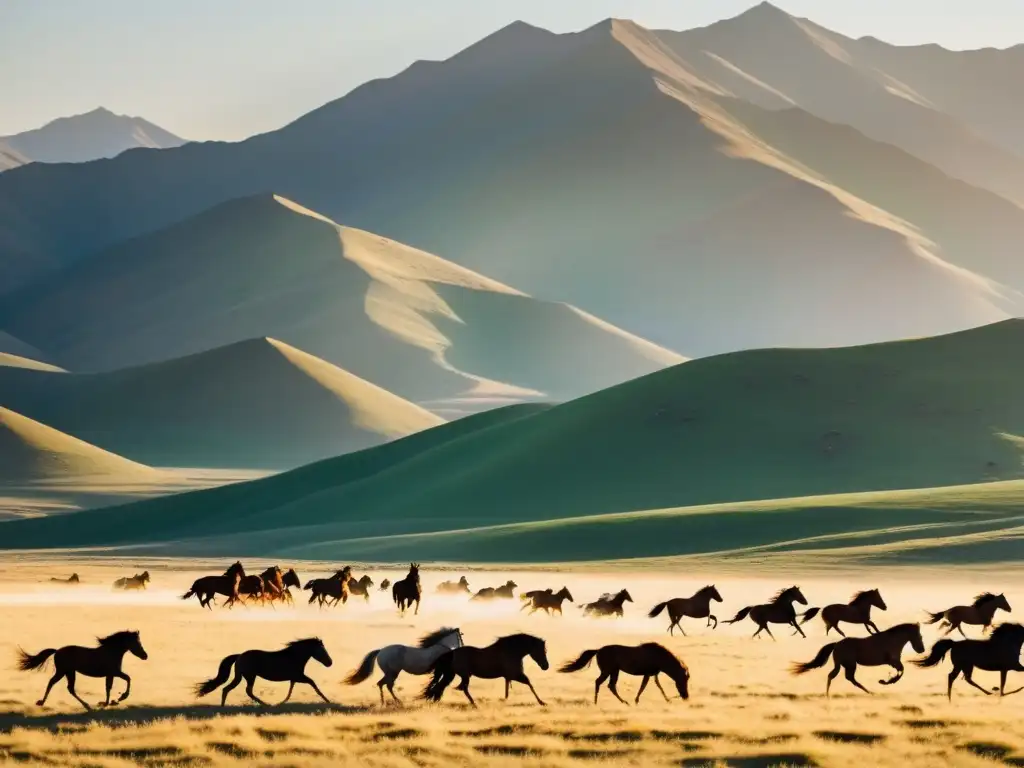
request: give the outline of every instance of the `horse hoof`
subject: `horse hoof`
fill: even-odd
[[[38,700],[36,703],[37,706],[43,706],[45,705],[45,701],[41,700]]]

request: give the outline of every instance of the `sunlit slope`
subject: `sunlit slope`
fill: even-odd
[[[260,481],[260,505],[241,495],[236,505],[221,496],[198,494],[97,513],[66,539],[67,544],[190,538],[274,530],[288,526],[332,526],[332,539],[457,530],[492,525],[730,502],[969,484],[1020,478],[1024,406],[1019,394],[1024,364],[1018,352],[1024,340],[1024,322],[1012,321],[949,336],[854,348],[819,350],[759,350],[693,361],[528,417],[459,436],[351,483],[342,474],[310,491],[294,475]],[[24,540],[35,541],[31,528],[23,526]]]
[[[69,374],[10,368],[0,369],[0,395],[7,403],[58,428],[128,457],[159,466],[285,468],[372,446],[441,424],[443,419],[348,372],[275,339],[254,339],[171,361],[99,374]]]
[[[97,479],[136,482],[158,478],[160,473],[152,469],[84,442],[6,408],[0,406],[0,484],[18,486],[35,483],[45,484],[56,480],[66,484]]]
[[[15,332],[48,349],[74,370],[103,370],[176,357],[258,336],[276,337],[409,399],[430,404],[439,410],[490,406],[492,399],[569,398],[654,371],[685,359],[563,304],[540,302],[502,284],[433,255],[364,231],[341,226],[286,199],[269,195],[233,201],[153,235],[128,242],[10,300],[6,316]]]

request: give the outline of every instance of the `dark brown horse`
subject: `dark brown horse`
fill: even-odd
[[[584,615],[600,617],[605,616],[614,616],[621,617],[624,615],[623,606],[626,601],[633,602],[632,597],[626,589],[623,589],[614,595],[606,594],[602,595],[598,600],[581,606]]]
[[[281,593],[270,598],[274,600],[280,600],[290,605],[294,605],[294,598],[289,588],[293,586],[297,589],[301,589],[301,582],[298,575],[294,569],[290,569],[282,575],[282,589]]]
[[[955,628],[965,639],[966,636],[962,629],[961,624],[980,625],[985,629],[991,627],[994,614],[999,608],[1011,613],[1011,607],[1003,594],[996,595],[986,592],[975,597],[971,606],[957,606],[935,613],[929,613],[929,619],[924,623],[929,624],[939,623],[939,628],[946,627],[945,634],[950,634]]]
[[[539,704],[544,705],[524,671],[523,662],[527,655],[543,670],[549,669],[545,642],[540,638],[526,634],[516,634],[500,638],[491,645],[484,648],[465,646],[457,648],[440,656],[430,668],[434,675],[421,695],[422,700],[440,701],[445,690],[456,676],[461,677],[461,682],[457,689],[463,692],[472,705],[476,708],[476,703],[469,691],[470,678],[494,679],[503,678],[505,682],[505,699],[509,697],[511,682],[518,682],[529,687]]]
[[[459,594],[463,593],[470,594],[470,588],[466,576],[462,576],[458,582],[445,581],[437,585],[436,592],[443,594]]]
[[[283,597],[284,590],[283,577],[283,571],[279,566],[275,565],[266,569],[259,575],[264,584],[264,591],[266,598],[272,601]]]
[[[391,585],[391,581],[386,578],[382,580],[380,586],[379,591],[386,591]]]
[[[670,620],[670,625],[668,629],[670,635],[674,633],[674,628],[678,627],[684,636],[687,635],[680,624],[682,617],[703,618],[707,619],[706,627],[717,628],[718,620],[711,612],[710,607],[711,601],[722,602],[722,598],[714,585],[707,585],[696,592],[691,598],[675,598],[655,605],[648,614],[649,618],[656,618],[663,610],[667,609]]]
[[[597,704],[600,687],[607,680],[609,689],[620,702],[626,703],[618,693],[617,686],[620,673],[643,677],[634,703],[638,703],[643,692],[652,678],[665,699],[670,700],[661,685],[658,675],[664,673],[674,681],[680,696],[684,700],[689,698],[688,685],[690,676],[686,665],[667,649],[657,643],[645,643],[637,646],[608,645],[596,650],[586,650],[575,660],[565,664],[558,670],[563,673],[574,673],[587,667],[596,657],[600,674],[595,683],[594,703]]]
[[[267,590],[263,578],[258,575],[251,574],[240,577],[238,583],[238,592],[240,600],[244,603],[246,599],[257,599],[262,603],[266,604]]]
[[[841,622],[864,625],[869,634],[879,632],[878,628],[870,618],[871,607],[876,607],[880,610],[888,610],[878,588],[856,593],[848,604],[831,604],[820,610],[822,619],[826,626],[826,635],[834,628],[842,637],[846,636],[839,626]],[[806,624],[818,614],[819,609],[815,607],[808,610],[803,614],[801,624]]]
[[[801,636],[806,637],[796,620],[797,615],[792,603],[798,602],[804,606],[808,603],[797,585],[781,590],[775,595],[770,603],[745,607],[731,619],[723,623],[730,624],[739,622],[749,616],[759,627],[752,637],[758,637],[762,631],[766,631],[769,636],[775,639],[768,626],[769,623],[786,624],[793,626]]]
[[[128,590],[137,590],[146,589],[146,586],[151,579],[148,570],[130,577],[123,577],[116,580],[113,584],[113,589]]]
[[[296,682],[311,686],[325,703],[331,703],[312,679],[305,674],[305,668],[311,657],[327,667],[331,667],[333,662],[320,638],[307,638],[289,643],[283,649],[276,651],[249,650],[242,653],[225,657],[220,664],[216,677],[195,686],[196,697],[205,696],[227,682],[234,666],[234,677],[222,691],[221,706],[225,706],[227,695],[245,679],[247,695],[263,707],[268,704],[255,695],[253,688],[257,678],[290,683],[287,695],[281,705],[289,700]]]
[[[77,673],[88,677],[105,678],[106,686],[106,699],[99,706],[111,705],[110,697],[114,678],[125,680],[126,690],[114,703],[119,703],[128,698],[131,688],[131,679],[122,669],[124,655],[129,652],[143,660],[148,658],[137,631],[123,631],[98,639],[98,647],[66,646],[58,649],[48,648],[33,656],[19,649],[19,669],[25,671],[41,669],[49,658],[53,656],[55,671],[47,685],[44,695],[37,705],[44,706],[53,686],[63,678],[67,678],[67,687],[72,696],[87,710],[92,708],[76,693],[75,686]]]
[[[541,591],[532,591],[520,596],[525,601],[521,609],[530,608],[529,616],[541,609],[549,615],[555,612],[562,616],[562,605],[565,600],[573,602],[573,598],[567,587],[563,586],[557,593],[549,589]]]
[[[49,581],[61,584],[72,585],[76,585],[80,583],[80,579],[78,573],[73,573],[70,577],[64,579],[53,577],[50,578]]]
[[[790,667],[793,674],[798,675],[823,667],[831,657],[835,665],[828,675],[826,686],[826,696],[828,696],[832,682],[838,675],[841,668],[845,670],[845,678],[859,689],[871,693],[855,679],[856,666],[889,666],[896,670],[895,676],[878,681],[883,685],[892,685],[899,681],[905,672],[901,657],[903,649],[909,641],[915,651],[921,653],[925,650],[919,624],[909,623],[898,625],[865,638],[857,637],[848,638],[823,646],[813,660],[803,663],[795,663]]]
[[[374,582],[368,574],[364,574],[359,580],[349,579],[348,586],[351,595],[364,597],[364,601],[368,602],[370,596],[371,588]]]
[[[514,591],[518,586],[514,581],[510,580],[503,585],[496,588],[487,587],[480,589],[477,593],[472,596],[471,601],[481,601],[497,599],[510,599],[514,598]]]
[[[229,608],[240,599],[239,586],[241,579],[245,577],[244,568],[240,562],[236,561],[221,575],[208,576],[202,577],[194,581],[191,587],[180,599],[187,600],[193,596],[197,597],[201,606],[212,610],[211,604],[218,593],[229,598],[227,604]]]
[[[336,605],[340,602],[346,604],[350,594],[349,583],[351,576],[351,566],[346,566],[328,578],[312,579],[305,584],[304,589],[312,592],[307,604],[318,601],[320,608],[327,604]]]
[[[418,612],[422,593],[419,572],[419,564],[411,563],[408,575],[404,578],[394,583],[392,587],[393,602],[398,606],[402,617],[408,607],[415,603],[415,616]]]
[[[911,662],[920,667],[927,668],[937,666],[949,653],[953,666],[948,678],[947,697],[951,699],[952,685],[961,673],[969,684],[987,694],[991,692],[983,688],[972,679],[974,669],[1000,672],[1000,686],[992,690],[999,692],[1000,696],[1018,693],[1022,688],[1006,692],[1005,687],[1008,671],[1024,672],[1024,667],[1020,662],[1021,649],[1024,644],[1024,626],[1014,623],[1004,623],[995,628],[987,639],[980,640],[968,639],[957,641],[947,638],[941,639],[934,644],[928,657]]]

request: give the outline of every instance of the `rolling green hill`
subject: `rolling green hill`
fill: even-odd
[[[459,558],[559,559],[555,551],[539,549],[536,528],[502,529],[493,526],[528,523],[564,526],[566,519],[637,511],[788,498],[1012,481],[1023,477],[1024,383],[1024,321],[1009,321],[948,336],[852,348],[816,350],[760,350],[695,360],[554,408],[477,429],[447,425],[369,452],[356,454],[253,483],[77,515],[56,531],[48,520],[18,522],[3,530],[10,547],[34,546],[55,536],[65,545],[97,545],[208,539],[203,545],[224,554],[248,545],[266,552],[369,537],[444,533],[444,556],[458,549]],[[693,548],[692,511],[630,518],[636,537],[594,518],[571,522],[581,534],[574,548],[560,547],[575,558],[681,554]],[[828,508],[849,505],[817,501],[785,504],[789,521],[770,534],[774,541],[828,535],[937,522],[932,507],[895,516],[882,504],[867,505],[868,511],[835,516]],[[753,545],[744,532],[753,518],[735,514],[713,537],[718,550]],[[977,518],[968,502],[956,514],[940,513],[941,521],[960,524]],[[520,530],[504,547],[499,543],[507,530]],[[396,551],[377,541],[378,552]],[[369,463],[373,472],[353,470]]]

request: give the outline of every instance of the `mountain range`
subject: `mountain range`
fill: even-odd
[[[60,530],[68,546],[175,542],[220,555],[242,542],[252,552],[355,558],[359,546],[388,557],[542,553],[545,530],[578,555],[669,557],[696,553],[671,543],[674,534],[694,538],[701,515],[739,549],[827,536],[909,541],[911,530],[967,535],[976,523],[1006,546],[1006,508],[1020,493],[1024,413],[1017,405],[1024,289],[1024,86],[1017,77],[1024,49],[957,51],[847,37],[763,3],[738,16],[695,31],[656,30],[615,18],[566,35],[515,22],[443,62],[417,62],[395,77],[370,82],[277,130],[235,143],[138,139],[139,148],[92,162],[52,162],[23,139],[0,144],[0,157],[36,160],[0,174],[0,406],[7,408],[13,467],[60,466],[25,457],[69,455],[74,466],[205,467],[293,471],[233,486],[88,513]],[[58,522],[12,522],[12,541],[28,547]],[[785,533],[757,534],[771,517],[746,517],[757,509],[790,519]],[[750,535],[724,534],[742,514]],[[902,509],[898,537],[882,524]]]

